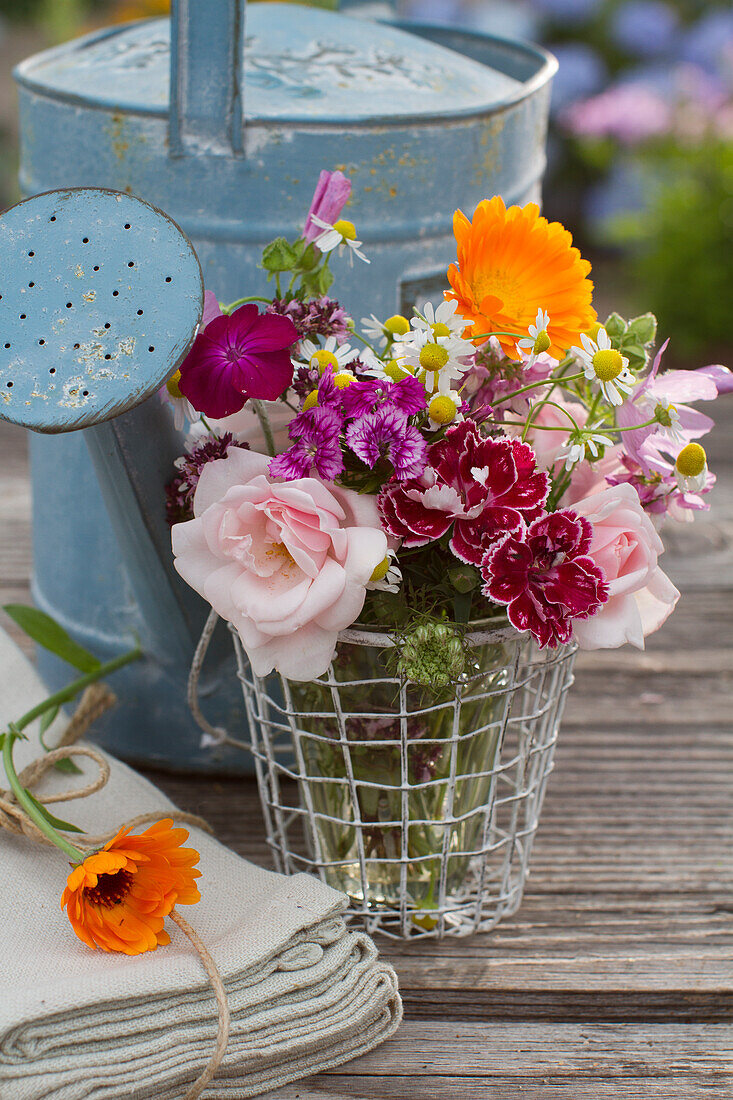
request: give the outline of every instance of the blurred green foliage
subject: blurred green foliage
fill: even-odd
[[[628,248],[627,268],[640,291],[644,290],[658,317],[661,331],[674,334],[676,353],[694,354],[707,345],[713,350],[723,350],[731,344],[731,297],[733,293],[733,143],[709,140],[695,146],[668,145],[646,155],[644,162],[645,209],[615,217],[608,225],[609,238]]]

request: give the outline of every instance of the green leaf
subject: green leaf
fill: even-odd
[[[657,328],[657,320],[653,313],[650,312],[633,319],[629,323],[629,332],[633,334],[635,338],[640,344],[645,345],[653,343],[656,338]]]
[[[53,723],[59,713],[60,707],[57,705],[48,710],[41,716],[40,723],[39,736],[41,743],[48,752],[49,750],[44,741],[44,735]]]
[[[53,828],[68,832],[82,833],[85,831],[70,823],[56,817],[25,788],[28,797],[37,809],[51,826]]]
[[[46,752],[52,751],[50,746],[47,745],[44,739],[45,734],[59,713],[60,707],[55,706],[43,714],[40,720],[39,738],[43,747]],[[55,762],[54,768],[60,772],[68,774],[83,774],[81,768],[70,758],[61,758]]]
[[[54,767],[57,771],[68,774],[83,774],[82,770],[70,757],[63,757],[55,762]]]
[[[606,320],[604,327],[611,340],[617,340],[625,334],[627,327],[626,323],[620,315],[614,312]]]
[[[38,609],[24,605],[8,604],[2,608],[16,624],[21,629],[38,644],[56,655],[83,673],[95,672],[100,666],[100,661],[82,646],[78,645],[54,619]]]

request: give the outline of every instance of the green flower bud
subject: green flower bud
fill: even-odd
[[[461,593],[467,593],[474,590],[479,584],[481,579],[477,569],[470,565],[463,565],[449,571],[448,575],[450,582],[457,591]]]
[[[268,272],[277,272],[293,270],[298,262],[298,256],[292,245],[284,237],[279,237],[268,244],[263,251],[262,265]]]
[[[399,673],[413,683],[437,691],[445,689],[449,684],[458,680],[465,670],[465,656],[461,638],[455,630],[446,625],[428,622],[417,626],[408,636],[403,645],[398,664]]]

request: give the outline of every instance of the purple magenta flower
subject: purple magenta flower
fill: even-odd
[[[305,301],[294,298],[288,301],[276,299],[267,308],[267,312],[287,316],[295,326],[299,340],[308,339],[315,341],[319,337],[324,339],[334,335],[338,344],[344,343],[350,336],[349,323],[351,319],[337,301],[327,296]]]
[[[239,411],[248,398],[274,400],[286,390],[292,381],[293,369],[289,349],[297,339],[295,327],[289,319],[271,314],[260,314],[255,304],[246,304],[230,315],[217,315],[197,336],[180,369],[179,389],[196,410],[214,418],[220,418]]]
[[[296,442],[288,451],[274,458],[268,468],[271,476],[291,480],[308,476],[313,465],[324,480],[333,481],[343,470],[343,458],[340,445],[341,417],[334,409],[317,406],[294,417],[289,427],[289,434]]]
[[[356,418],[364,416],[379,407],[392,407],[408,417],[426,408],[426,396],[424,386],[415,377],[409,376],[395,383],[381,379],[367,379],[354,382],[342,393],[342,402],[346,416]]]
[[[312,242],[323,232],[322,228],[315,224],[312,220],[313,215],[332,226],[338,218],[351,193],[351,181],[340,171],[330,172],[322,169],[304,227],[303,236],[306,241]]]
[[[640,57],[660,56],[669,53],[674,43],[678,28],[678,16],[671,6],[662,0],[628,0],[616,10],[613,20],[612,34],[616,44],[624,51]]]
[[[425,469],[427,448],[426,442],[418,429],[408,423],[407,418],[394,407],[383,406],[349,425],[346,434],[347,444],[356,455],[372,469],[382,458],[388,460],[393,466],[397,478],[401,480],[420,476]]]

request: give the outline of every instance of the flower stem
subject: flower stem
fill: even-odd
[[[19,732],[25,729],[28,725],[47,711],[70,701],[82,690],[124,666],[142,657],[142,650],[138,646],[109,662],[100,665],[97,669],[75,680],[46,699],[27,712],[14,724],[14,728]]]
[[[254,295],[241,298],[227,305],[222,304],[221,307],[223,313],[228,314],[241,305],[256,302],[263,302],[269,304],[273,301],[269,298],[261,296]]]
[[[276,456],[276,452],[273,433],[267,413],[261,400],[252,399],[252,403],[259,420],[263,433],[268,454],[272,457]]]
[[[530,390],[548,385],[556,381],[552,375],[547,378],[533,383],[528,384],[513,392],[497,399],[493,403],[494,405],[508,401]],[[574,375],[562,377],[562,384],[573,381],[584,377],[583,372]]]
[[[3,765],[11,788],[19,804],[38,828],[50,841],[67,855],[77,864],[84,862],[85,854],[64,838],[50,824],[39,810],[27,791],[20,782],[16,772],[12,756],[14,743],[18,736],[18,727],[16,726],[4,735],[2,753]]]

